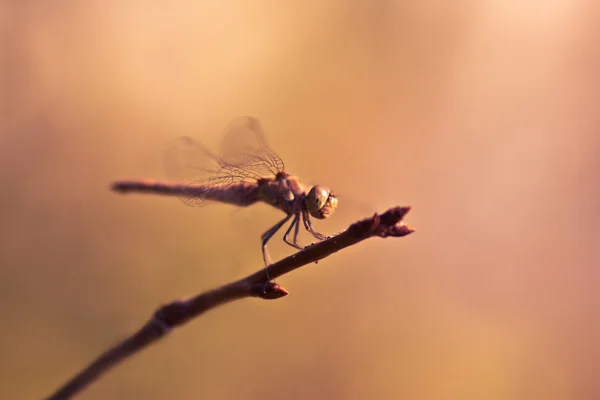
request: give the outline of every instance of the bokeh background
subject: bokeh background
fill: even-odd
[[[598,208],[600,157],[600,28],[597,2],[581,0],[521,1],[248,1],[4,1],[0,3],[0,216],[0,399],[42,399],[108,347],[138,328],[158,306],[241,277],[261,267],[259,235],[282,216],[264,204],[240,211],[222,204],[195,210],[172,198],[110,193],[109,182],[122,178],[163,178],[162,155],[170,139],[187,134],[216,149],[225,126],[237,115],[260,117],[271,144],[286,161],[286,168],[311,183],[324,183],[343,195],[338,214],[316,225],[324,234],[339,231],[358,218],[397,204],[414,206],[407,220],[418,232],[403,239],[372,239],[279,279],[292,294],[279,301],[244,300],[210,312],[110,372],[81,395],[84,399],[256,399],[274,396],[289,399],[600,399],[599,295],[600,215]],[[291,249],[276,239],[270,249],[276,259],[291,253]]]

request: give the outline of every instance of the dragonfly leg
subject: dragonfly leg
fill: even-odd
[[[261,238],[262,242],[262,248],[263,258],[265,266],[265,271],[267,266],[271,264],[271,261],[266,245],[270,238],[294,215],[292,214],[287,215],[287,216],[272,227],[262,234]],[[268,270],[267,273],[267,279],[270,279],[268,275]]]
[[[296,214],[292,222],[287,230],[284,235],[283,239],[287,244],[300,250],[302,249],[302,246],[298,245],[297,240],[297,234],[299,225],[298,222],[300,214]],[[296,228],[294,236],[294,239],[291,243],[289,240],[289,235],[291,231],[294,226]]]
[[[298,242],[298,239],[300,224],[298,220],[294,228],[294,232],[293,243],[301,247]]]
[[[324,235],[315,230],[312,226],[308,212],[304,211],[302,214],[303,221],[305,226],[305,229],[309,232],[316,238],[319,240],[324,240],[328,237]]]

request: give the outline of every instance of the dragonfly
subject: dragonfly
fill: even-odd
[[[227,128],[222,141],[219,155],[215,154],[190,137],[180,137],[166,151],[164,157],[165,173],[171,181],[137,180],[124,180],[113,182],[112,189],[118,193],[148,193],[180,197],[187,206],[204,206],[211,203],[218,202],[244,207],[260,202],[268,204],[284,212],[286,216],[261,235],[262,253],[265,268],[272,263],[267,247],[268,241],[287,223],[292,220],[283,236],[285,243],[299,250],[304,249],[298,242],[299,229],[301,220],[304,228],[319,241],[328,238],[313,227],[311,217],[321,220],[330,217],[338,205],[338,198],[327,186],[316,185],[309,188],[298,177],[285,172],[283,160],[269,146],[259,120],[253,117],[247,116],[234,119]],[[293,237],[289,239],[293,228]]]

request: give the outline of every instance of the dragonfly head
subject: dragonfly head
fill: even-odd
[[[324,219],[330,216],[338,205],[338,201],[336,197],[329,188],[321,185],[315,185],[310,190],[305,199],[305,204],[310,214],[317,219]]]

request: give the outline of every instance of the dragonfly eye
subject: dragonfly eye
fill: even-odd
[[[311,215],[316,218],[321,219],[327,218],[337,206],[337,199],[331,192],[329,188],[321,185],[317,185],[312,187],[305,200],[306,207]]]

